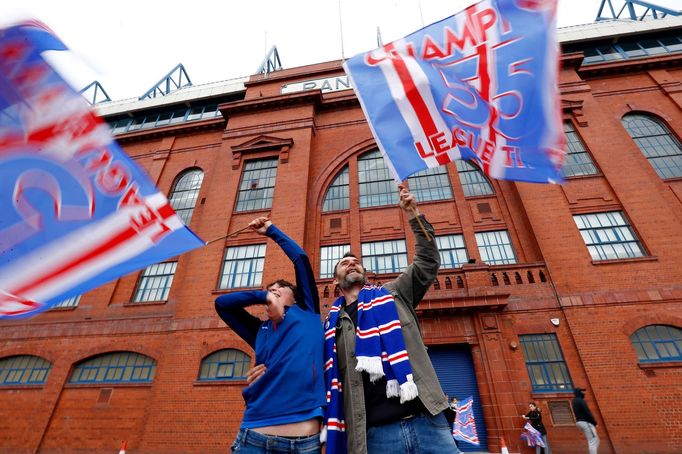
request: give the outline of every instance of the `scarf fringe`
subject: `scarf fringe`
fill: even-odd
[[[356,371],[361,372],[366,372],[370,375],[370,380],[373,384],[375,382],[384,376],[383,366],[381,357],[358,356],[357,359]]]
[[[397,379],[387,380],[386,392],[387,398],[396,397],[400,396],[400,387],[399,383]]]
[[[406,402],[412,400],[418,396],[418,389],[415,383],[411,380],[404,382],[400,386],[400,402],[401,404]]]

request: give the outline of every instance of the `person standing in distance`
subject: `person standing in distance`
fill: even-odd
[[[339,286],[341,296],[335,301],[325,322],[325,378],[328,400],[326,420],[328,454],[344,453],[359,454],[419,453],[424,454],[458,453],[449,425],[443,413],[448,404],[424,345],[415,310],[436,277],[440,262],[439,252],[433,237],[433,227],[418,213],[415,199],[406,186],[399,185],[400,206],[408,217],[416,239],[414,262],[394,280],[380,287],[366,284],[366,269],[354,254],[346,254],[334,267],[334,283]],[[428,232],[422,231],[417,215]]]
[[[220,317],[255,350],[256,366],[249,371],[247,378],[248,385],[243,392],[246,408],[239,433],[232,447],[232,452],[243,454],[288,453],[320,453],[320,425],[326,403],[323,376],[323,333],[320,323],[319,299],[312,269],[304,251],[265,217],[253,219],[249,225],[256,233],[273,238],[294,264],[297,286],[283,280],[278,280],[267,286],[267,291],[243,291],[226,294],[216,298],[215,307]],[[246,306],[265,305],[267,320],[262,321],[245,310]]]
[[[529,421],[532,427],[538,431],[541,435],[545,446],[544,448],[540,446],[536,446],[536,454],[551,454],[547,439],[547,434],[546,429],[542,421],[542,413],[540,409],[535,402],[529,402],[529,411],[526,415],[521,415],[524,419]]]
[[[576,425],[583,433],[587,439],[589,454],[597,454],[600,442],[596,429],[597,423],[584,398],[585,389],[577,387],[574,390],[575,397],[572,401],[572,407],[576,420]]]

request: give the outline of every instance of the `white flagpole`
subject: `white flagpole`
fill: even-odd
[[[341,0],[338,0],[338,4],[339,24],[340,31],[341,45],[341,54],[342,60],[345,60],[344,44],[343,33],[342,17]]]

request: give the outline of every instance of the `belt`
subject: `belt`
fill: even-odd
[[[423,415],[423,412],[419,412],[417,413],[411,414],[403,417],[399,420],[403,421],[412,419],[419,416]]]

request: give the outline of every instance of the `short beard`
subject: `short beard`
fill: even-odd
[[[338,285],[344,291],[356,286],[360,285],[361,286],[366,283],[366,277],[364,273],[352,273],[350,276],[346,275],[343,280],[340,281]]]

